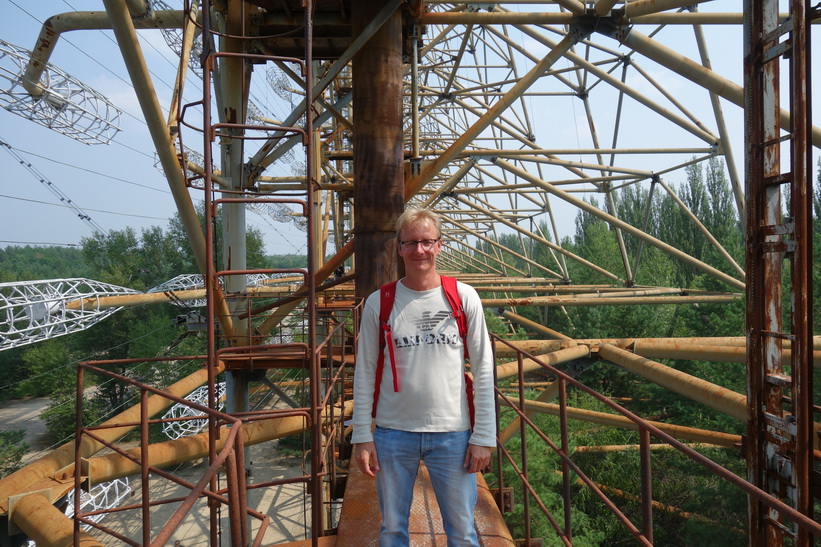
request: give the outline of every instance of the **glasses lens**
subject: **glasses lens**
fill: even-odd
[[[437,240],[435,239],[425,239],[427,240],[409,241],[405,241],[401,242],[402,247],[409,250],[415,249],[417,245],[421,245],[423,250],[430,250]]]

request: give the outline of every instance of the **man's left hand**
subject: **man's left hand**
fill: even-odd
[[[490,464],[491,456],[491,448],[487,447],[470,444],[469,443],[463,466],[469,473],[475,473],[483,470]]]

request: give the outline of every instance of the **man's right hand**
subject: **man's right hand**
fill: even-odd
[[[358,443],[354,445],[354,458],[359,466],[360,470],[367,475],[374,477],[376,472],[379,471],[379,465],[374,442],[366,442],[364,443]]]

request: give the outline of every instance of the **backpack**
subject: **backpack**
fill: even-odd
[[[391,363],[394,392],[400,392],[399,380],[397,375],[391,327],[389,321],[395,299],[396,281],[383,285],[380,289],[380,311],[379,322],[380,326],[379,341],[379,348],[375,378],[374,400],[372,410],[372,417],[375,417],[379,397],[384,366],[384,350],[387,345]],[[452,310],[452,315],[456,320],[458,330],[463,342],[465,359],[470,358],[466,341],[467,333],[467,319],[457,289],[457,282],[454,277],[440,276],[445,297]],[[465,372],[465,380],[467,399],[472,430],[475,420],[472,379],[469,374]]]

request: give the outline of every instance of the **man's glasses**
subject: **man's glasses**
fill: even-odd
[[[416,240],[402,241],[398,242],[404,250],[413,250],[418,246],[416,245],[421,245],[422,249],[426,251],[430,250],[436,242],[440,241],[440,237],[435,239]]]

